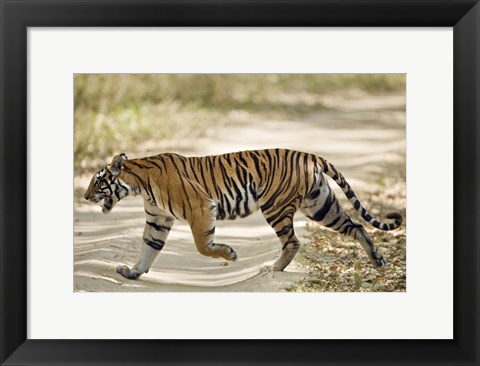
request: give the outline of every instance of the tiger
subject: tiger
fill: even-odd
[[[189,223],[197,251],[205,256],[233,261],[238,259],[237,253],[231,246],[215,242],[216,220],[233,220],[240,217],[245,217],[260,209],[266,221],[275,231],[281,246],[281,255],[273,264],[262,268],[261,272],[283,271],[292,261],[300,247],[300,242],[294,233],[294,216],[298,210],[307,217],[323,226],[350,237],[359,242],[374,266],[381,267],[387,264],[386,260],[374,245],[362,224],[355,223],[340,205],[324,175],[330,176],[341,189],[362,219],[377,229],[388,231],[396,229],[403,223],[403,216],[397,212],[391,212],[385,216],[394,222],[384,223],[372,217],[357,197],[343,175],[328,161],[318,155],[285,149],[268,149],[236,152],[209,156],[187,157],[174,153],[164,153],[143,158],[129,159],[124,153],[114,156],[110,164],[94,174],[84,196],[86,200],[101,204],[103,214],[109,214],[118,202],[129,195],[142,195],[146,219],[139,258],[132,268],[125,265],[116,266],[116,272],[128,279],[135,280],[148,271],[165,244],[169,233],[176,219]]]

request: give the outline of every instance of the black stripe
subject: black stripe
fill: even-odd
[[[209,196],[211,196],[210,190],[209,190],[206,179],[205,180],[205,175],[202,163],[206,162],[204,161],[206,160],[199,160],[199,170],[203,183],[203,189],[204,187],[206,191]],[[205,168],[207,168],[206,165]]]
[[[182,200],[182,217],[185,218],[186,218],[186,215],[185,202],[186,201]],[[190,205],[189,201],[187,201],[189,204]]]
[[[215,232],[215,227],[213,227],[213,228],[207,231],[205,231],[205,236],[213,235]]]
[[[329,223],[324,225],[325,226],[330,228],[331,227],[332,227],[337,224],[341,217],[340,215],[336,217],[333,221]]]
[[[153,214],[148,211],[145,209],[145,211],[148,215],[156,217],[154,216],[159,216],[157,214]]]
[[[151,160],[153,158],[147,158],[147,159],[149,163],[154,165],[155,166],[159,169],[161,173],[163,173],[163,169],[158,164]]]
[[[321,160],[323,164],[322,163],[324,170],[324,172],[327,173],[329,171],[327,161],[323,159],[321,159]]]
[[[276,210],[278,211],[274,211],[273,215],[272,215],[268,217],[265,216],[265,218],[267,222],[270,226],[275,226],[272,224],[273,220],[277,219],[283,212],[284,211]],[[265,214],[264,206],[262,206],[261,209],[264,214]],[[281,216],[282,218],[285,216]]]
[[[253,181],[253,177],[249,172],[249,179],[250,185],[249,183],[248,189],[250,192],[254,201],[254,202],[258,201],[258,197],[257,196],[255,184]]]
[[[133,165],[141,169],[151,169],[153,168],[145,165],[143,165],[141,164],[132,160],[128,160],[129,164]]]
[[[169,227],[162,225],[156,224],[158,223],[150,222],[146,221],[146,224],[152,227],[157,231],[169,231],[170,229]]]
[[[231,209],[231,205],[229,200],[227,199],[225,200],[226,206],[225,210],[222,206],[222,210],[224,211],[224,215],[223,217],[225,218],[228,212],[228,216],[230,217]]]
[[[340,231],[342,234],[349,235],[354,227],[355,227],[351,220],[350,220],[344,228]]]
[[[250,176],[249,172],[247,177],[247,171],[245,171],[245,173],[244,180],[245,180],[244,184],[243,189],[245,193],[244,202],[244,216],[248,216],[250,214],[249,207],[249,202],[248,187],[250,186],[251,180],[250,181],[251,174]]]
[[[241,209],[240,204],[242,201],[242,197],[241,195],[236,197],[236,204],[235,209],[236,215],[241,215]]]
[[[229,186],[231,183],[231,179],[228,175],[224,165],[221,161],[219,164],[220,169],[222,174],[223,182],[228,193],[231,198],[234,198],[231,190]]]
[[[270,151],[268,150],[264,150],[264,152],[267,158],[268,162],[268,168],[270,172],[272,169],[273,162],[273,158]]]
[[[317,198],[320,194],[320,189],[318,189],[314,191],[308,196],[308,199],[313,199]]]
[[[244,159],[242,155],[241,154],[238,156],[240,161],[246,166],[244,167],[248,167],[248,162]]]
[[[280,223],[286,219],[290,219],[294,216],[290,213],[289,214],[289,210],[284,209],[283,214],[276,220],[271,222],[270,225],[273,227],[277,226]]]
[[[195,180],[195,181],[199,182],[199,181],[196,170],[198,170],[197,169],[194,163],[196,160],[196,158],[189,158],[190,168],[193,173]]]
[[[280,230],[276,231],[277,236],[282,236],[290,232],[291,231],[293,226],[290,224],[286,224],[288,225],[283,226]]]
[[[285,250],[288,245],[288,244],[297,242],[294,240],[289,240],[286,242],[285,243],[282,248],[282,250]]]
[[[303,167],[304,173],[304,178],[306,182],[308,182],[311,175],[309,174],[311,173],[308,168],[309,156],[306,154],[304,154],[304,159],[303,157],[304,163],[304,169]]]
[[[181,164],[182,163],[183,167],[183,171],[184,177],[185,175],[188,179],[189,178],[188,175],[187,171],[186,160],[185,158],[181,156],[177,156],[180,160]]]
[[[225,211],[222,204],[217,204],[217,218],[218,220],[222,220],[225,219]],[[227,206],[228,204],[228,200],[226,200]]]
[[[186,167],[184,164],[184,168],[183,173],[179,168],[176,163],[176,161],[173,156],[169,156],[171,160],[173,167],[176,171],[178,175],[182,188],[184,192],[184,196],[188,197],[187,191],[186,191],[184,175],[182,175],[182,173],[186,174]],[[183,211],[182,217],[185,218],[185,201],[182,201],[182,205]],[[191,212],[192,208],[189,199],[187,202]],[[179,156],[175,155],[182,163],[184,161]]]
[[[233,154],[224,154],[223,156],[230,166],[232,165],[231,159]]]
[[[349,188],[351,187],[349,187],[347,192],[345,194],[348,199],[349,199],[355,196],[354,192]]]
[[[264,212],[272,207],[275,201],[276,196],[272,196],[266,203],[260,206],[261,211]]]
[[[240,206],[239,206],[242,199],[242,193],[240,189],[237,184],[236,180],[234,179],[233,178],[231,182],[233,187],[233,188],[235,191],[235,213],[238,215],[240,215]],[[239,174],[240,175],[239,170],[238,172],[239,167],[237,166],[236,173],[236,177],[240,180]],[[229,210],[230,215],[233,211],[234,210],[231,211]]]
[[[152,207],[153,206],[157,206],[157,204],[156,200],[154,196],[153,190],[150,183],[150,177],[148,177],[147,184],[147,192],[150,197],[150,198],[153,203]]]
[[[315,213],[313,217],[309,217],[312,219],[316,221],[320,221],[323,220],[329,211],[334,201],[333,202],[332,197],[333,196],[329,195],[326,200],[323,206]]]
[[[173,209],[171,201],[171,198],[169,192],[167,192],[168,198],[168,202],[167,202],[168,204],[170,213],[175,217],[178,218],[174,212]]]
[[[330,163],[330,167],[332,171],[335,174],[332,177],[332,179],[336,181],[337,180],[339,176],[338,172],[335,167],[331,164]]]
[[[206,162],[207,160],[209,171],[210,169],[210,174],[209,174],[211,182],[213,186],[217,192],[217,197],[218,195],[217,186],[218,188],[218,186],[216,182],[215,172],[214,161],[208,157],[207,156]]]
[[[165,243],[164,241],[157,239],[148,239],[144,238],[144,240],[145,244],[150,246],[151,247],[156,250],[160,250],[164,247]]]
[[[365,220],[368,222],[372,219],[372,216],[370,214],[366,213],[363,217],[363,214],[362,216],[364,219]]]
[[[119,190],[120,186],[118,183],[115,183],[115,188],[114,192],[115,196],[117,199],[118,200],[120,200],[121,199],[119,194]]]
[[[256,172],[259,177],[262,177],[262,170],[260,169],[260,165],[258,157],[252,153],[249,154],[254,162]]]

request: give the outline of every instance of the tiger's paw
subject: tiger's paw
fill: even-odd
[[[139,278],[140,275],[141,274],[135,271],[131,271],[129,267],[125,265],[120,265],[116,267],[116,272],[120,274],[125,278],[135,280]]]
[[[387,264],[387,262],[385,258],[382,254],[377,252],[373,252],[372,255],[372,261],[376,267],[385,267]]]
[[[261,274],[266,273],[272,273],[273,271],[273,266],[266,265],[264,266],[260,269],[260,272]]]
[[[238,259],[238,255],[236,251],[231,247],[227,245],[223,244],[221,245],[224,245],[225,251],[226,252],[222,257],[228,261],[230,261],[234,262]]]
[[[265,265],[260,269],[260,273],[268,273],[279,272],[280,270],[273,265]]]
[[[229,251],[230,252],[226,255],[225,259],[231,261],[236,261],[238,259],[238,255],[234,249],[230,247],[228,247]]]

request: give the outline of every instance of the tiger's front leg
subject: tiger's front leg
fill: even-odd
[[[215,243],[214,241],[216,220],[214,207],[208,207],[210,208],[199,209],[197,215],[193,216],[189,223],[191,228],[197,250],[202,255],[216,258],[220,257],[230,261],[237,261],[238,256],[235,250],[226,244]]]
[[[141,248],[140,256],[136,264],[131,268],[125,265],[121,265],[116,268],[116,271],[126,278],[129,279],[137,279],[144,273],[148,272],[153,262],[163,248],[165,244],[168,234],[174,222],[174,218],[168,214],[154,210],[150,207],[146,209],[146,221]]]

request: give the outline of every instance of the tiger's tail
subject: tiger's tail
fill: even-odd
[[[323,168],[323,172],[332,178],[342,190],[345,195],[353,206],[356,211],[360,214],[363,219],[374,227],[381,230],[388,231],[396,229],[402,224],[403,218],[401,214],[397,212],[387,213],[386,218],[395,220],[393,223],[384,223],[373,218],[359,200],[342,174],[330,163],[326,160],[318,156],[319,161]]]

